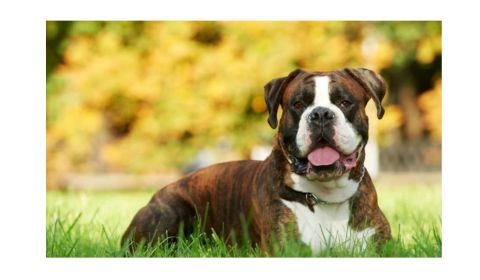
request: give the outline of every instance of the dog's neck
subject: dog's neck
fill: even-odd
[[[272,149],[271,153],[267,159],[265,160],[269,162],[269,164],[273,164],[279,168],[283,172],[291,171],[290,163],[291,163],[285,150],[281,143],[280,137],[282,137],[277,133],[274,138],[273,141]]]
[[[355,195],[360,185],[361,182],[348,178],[349,174],[347,173],[338,178],[332,179],[328,181],[320,181],[310,180],[305,176],[298,175],[294,173],[290,173],[290,177],[285,176],[285,182],[291,184],[286,186],[303,193],[312,193],[320,200],[326,203],[332,204],[345,202]]]

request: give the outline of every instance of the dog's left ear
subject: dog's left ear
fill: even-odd
[[[287,76],[285,77],[277,78],[272,80],[264,86],[264,96],[268,111],[269,115],[268,120],[269,125],[274,129],[278,126],[277,114],[278,108],[281,102],[282,97],[285,90],[290,81],[292,81],[299,74],[304,71],[300,69],[296,69]]]
[[[346,68],[345,71],[352,77],[364,88],[367,93],[368,97],[373,99],[375,103],[377,111],[377,116],[380,120],[383,116],[385,111],[381,103],[386,93],[386,84],[382,77],[378,74],[371,70],[364,68],[356,68],[354,69],[350,68]]]

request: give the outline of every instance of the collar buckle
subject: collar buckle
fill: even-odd
[[[314,206],[318,204],[326,204],[328,203],[324,201],[319,199],[315,194],[307,192],[306,194],[305,192],[305,201],[309,209],[313,212],[314,212]]]

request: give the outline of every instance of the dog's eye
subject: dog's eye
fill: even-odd
[[[294,103],[293,106],[296,110],[304,109],[302,108],[304,107],[302,103],[302,102],[298,101]]]
[[[349,108],[352,104],[353,103],[347,100],[344,100],[340,102],[340,106],[344,107],[345,108]]]

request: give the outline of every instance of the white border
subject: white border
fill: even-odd
[[[13,278],[84,279],[92,278],[115,279],[141,279],[145,277],[172,278],[231,278],[238,279],[267,277],[276,279],[321,278],[417,279],[478,277],[478,204],[479,196],[478,173],[479,143],[478,126],[479,118],[478,59],[478,9],[471,3],[444,4],[439,1],[398,0],[394,1],[269,1],[164,1],[104,1],[19,1],[1,5],[1,39],[0,54],[2,58],[2,96],[0,152],[1,158],[1,173],[3,178],[1,210],[2,220],[2,274]],[[443,20],[443,236],[444,243],[443,258],[439,259],[135,259],[45,259],[45,23],[46,19],[173,20],[250,20],[254,19],[309,20],[400,20],[424,19],[429,20]]]

